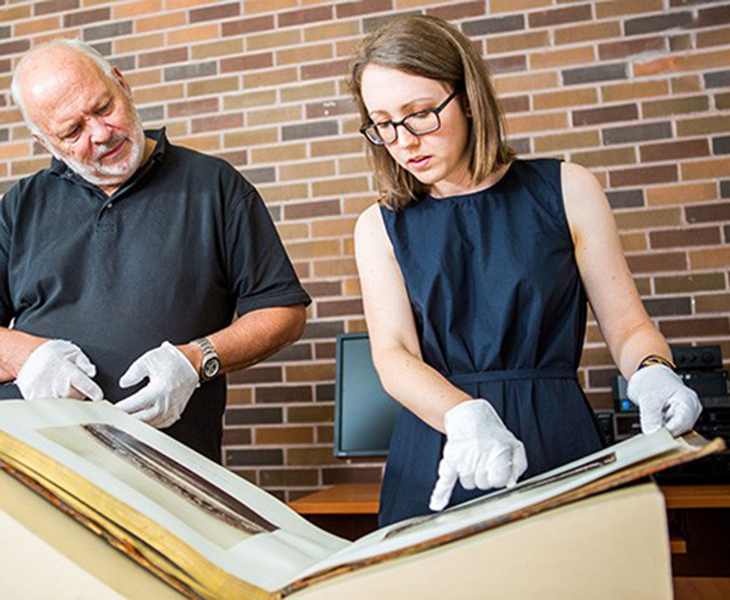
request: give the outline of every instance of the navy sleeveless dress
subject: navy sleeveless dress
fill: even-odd
[[[562,199],[560,161],[551,159],[516,160],[498,183],[483,191],[447,198],[425,197],[401,210],[380,209],[405,281],[425,362],[474,398],[485,398],[493,405],[510,431],[525,444],[529,466],[524,479],[601,449],[603,441],[591,409],[579,385],[576,372],[579,365],[585,330],[587,301],[574,256],[574,249]],[[430,512],[428,505],[446,437],[403,407],[398,418],[390,446],[381,495],[379,520],[381,526]],[[454,505],[487,493],[481,490],[466,491],[457,483],[449,505]]]

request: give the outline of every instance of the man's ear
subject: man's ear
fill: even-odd
[[[122,74],[117,67],[112,67],[112,72],[117,82],[122,89],[131,97],[132,95],[131,87],[130,86]]]

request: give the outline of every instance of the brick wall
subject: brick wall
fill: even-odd
[[[175,142],[226,158],[259,187],[314,303],[303,340],[264,363],[231,377],[225,444],[226,465],[287,500],[338,481],[377,481],[382,465],[376,460],[336,461],[332,458],[335,335],[364,329],[360,292],[353,257],[352,229],[356,217],[375,197],[373,182],[366,169],[356,115],[343,85],[349,56],[361,36],[393,13],[425,12],[451,19],[479,44],[492,69],[508,115],[508,133],[513,144],[523,156],[560,156],[588,166],[603,183],[615,212],[630,265],[649,312],[668,339],[678,344],[721,343],[727,361],[730,351],[730,3],[695,0],[499,0],[456,2],[417,0],[373,0],[336,2],[313,0],[254,0],[243,2],[214,2],[203,0],[143,0],[139,1],[55,0],[40,2],[0,0],[0,190],[48,164],[48,156],[31,140],[7,94],[12,68],[22,53],[36,43],[56,36],[79,37],[92,43],[127,75],[147,125],[164,125]],[[581,375],[595,407],[610,407],[610,381],[616,372],[594,321],[590,322]]]

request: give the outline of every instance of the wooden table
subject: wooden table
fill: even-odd
[[[289,503],[290,507],[302,515],[324,514],[377,514],[379,505],[380,483],[349,483],[347,484],[340,484],[311,494]]]
[[[350,539],[355,539],[377,528],[377,518],[380,490],[380,483],[348,483],[334,486],[311,494],[291,502],[289,506],[299,513],[306,516],[317,525],[340,536]],[[730,509],[730,485],[711,485],[677,486],[666,485],[660,487],[665,497],[667,509],[673,511],[688,509]],[[688,554],[687,532],[670,530],[670,547],[673,555],[684,555]]]
[[[311,494],[291,502],[289,506],[299,513],[305,515],[323,514],[342,515],[377,514],[379,505],[380,483],[348,483],[334,486]],[[666,485],[660,487],[665,497],[667,509],[730,508],[730,485],[711,485],[677,486]]]
[[[730,508],[730,485],[710,485],[676,486],[665,485],[660,487],[665,497],[667,509],[696,509],[719,508]]]

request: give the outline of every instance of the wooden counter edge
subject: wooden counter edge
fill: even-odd
[[[665,485],[660,488],[664,495],[667,509],[693,509],[716,508],[730,508],[730,485],[684,485],[680,486],[670,485]]]
[[[290,508],[301,514],[377,514],[379,505],[380,483],[346,483],[333,486],[310,494],[289,503]],[[706,485],[684,486],[665,485],[660,488],[665,497],[667,509],[702,508],[730,508],[730,485]]]
[[[289,503],[289,507],[301,514],[377,514],[379,505],[380,483],[348,483],[346,484],[339,484],[329,488],[312,493]]]

